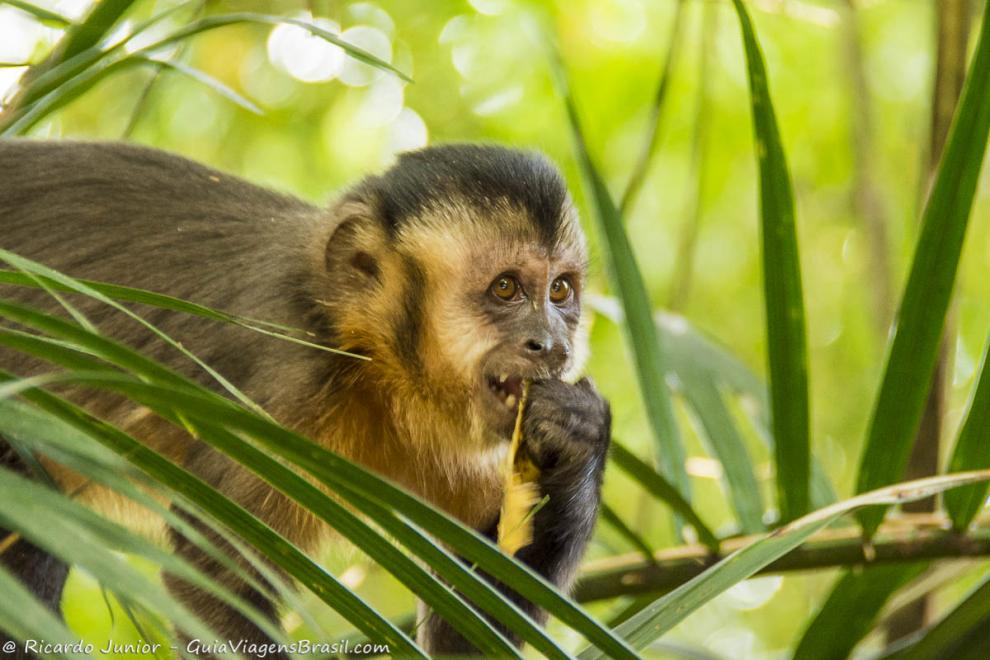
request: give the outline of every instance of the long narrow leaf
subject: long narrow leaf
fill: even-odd
[[[246,12],[206,17],[182,28],[144,49],[147,52],[154,52],[195,35],[221,27],[238,24],[259,24],[276,25],[285,24],[299,27],[322,39],[339,47],[352,57],[364,63],[394,74],[406,82],[412,82],[411,78],[391,64],[364,50],[344,40],[340,36],[307,21],[288,17]]]
[[[5,4],[16,8],[31,15],[38,20],[49,27],[62,28],[71,25],[71,21],[63,16],[54,12],[31,3],[20,0],[0,0],[0,4]]]
[[[21,642],[25,640],[44,640],[54,645],[63,644],[65,649],[70,649],[78,639],[52,611],[44,605],[0,562],[0,593],[4,594],[0,601],[0,618],[4,623],[4,630]],[[90,658],[84,653],[70,651],[51,653],[53,657],[68,658]],[[18,647],[24,651],[23,643]],[[5,649],[5,655],[11,653]]]
[[[0,136],[23,135],[41,119],[75,99],[107,76],[141,62],[133,56],[122,59],[113,59],[131,39],[187,5],[184,3],[167,9],[141,24],[119,41],[105,48],[97,43],[75,53],[70,57],[61,58],[52,66],[30,82],[16,102],[13,111],[7,113],[0,127]],[[410,78],[388,63],[316,25],[297,19],[253,13],[238,13],[204,18],[181,28],[166,37],[143,48],[133,55],[148,56],[190,37],[210,30],[231,25],[249,23],[274,25],[289,24],[302,28],[317,36],[338,46],[355,59],[390,72],[409,82]]]
[[[206,391],[200,394],[132,381],[108,375],[97,379],[80,377],[79,382],[118,391],[143,404],[164,413],[172,406],[205,428],[217,423],[248,434],[271,451],[303,468],[360,510],[367,500],[379,507],[376,518],[382,516],[385,511],[394,510],[458,549],[459,553],[530,600],[543,606],[615,657],[633,657],[628,649],[569,599],[556,592],[555,588],[527,567],[506,557],[487,539],[428,505],[355,464],[295,434]]]
[[[977,657],[984,657],[990,640],[990,575],[986,575],[951,611],[913,642],[892,653],[884,655],[884,658],[896,658],[900,660],[936,660],[940,658]]]
[[[204,551],[208,556],[259,593],[270,595],[274,593],[267,585],[275,585],[277,592],[291,603],[296,611],[308,615],[298,598],[293,597],[295,590],[288,587],[286,581],[265,568],[265,563],[252,561],[252,565],[263,577],[267,584],[258,581],[186,520],[161,504],[149,491],[167,496],[167,490],[160,484],[153,484],[138,471],[114,453],[53,415],[16,401],[0,401],[0,435],[33,454],[43,455],[98,484],[105,486],[136,503],[152,514],[162,517],[166,523]],[[99,371],[99,366],[94,359],[88,370]],[[255,553],[242,553],[251,562]],[[217,535],[230,539],[225,529]]]
[[[404,514],[459,549],[467,558],[480,564],[496,577],[550,610],[592,640],[622,657],[628,657],[628,651],[576,605],[561,596],[541,578],[501,554],[486,540],[424,504],[355,465],[266,420],[237,407],[229,401],[201,388],[126,348],[60,320],[39,314],[26,308],[0,301],[0,315],[79,344],[100,357],[138,369],[143,376],[168,385],[167,394],[149,385],[116,382],[108,376],[102,383],[121,387],[132,397],[137,390],[144,393],[143,403],[158,407],[163,414],[176,407],[191,420],[202,419],[201,426],[219,421],[250,434],[276,453],[303,466],[355,505],[361,506],[353,494],[348,498],[348,491],[373,500],[388,508],[396,507]]]
[[[143,557],[210,594],[221,602],[230,603],[249,620],[276,640],[281,640],[282,634],[265,615],[217,581],[207,578],[184,561],[147,540],[100,516],[84,506],[42,485],[3,469],[0,473],[0,502],[0,518],[6,528],[19,531],[35,545],[45,548],[66,561],[77,560],[102,583],[144,607],[161,612],[181,627],[193,624],[197,627],[184,629],[190,633],[207,630],[195,618],[178,607],[178,601],[159,585],[148,591],[149,581],[138,579],[139,574],[131,569],[122,573],[108,549]],[[115,570],[122,579],[108,578],[104,569]],[[99,559],[101,552],[111,561]],[[70,545],[64,542],[69,538],[74,539]]]
[[[257,105],[222,82],[200,70],[190,67],[179,62],[157,59],[135,55],[134,59],[159,69],[165,69],[177,72],[190,78],[209,88],[244,109],[256,115],[262,115],[263,111]]]
[[[769,399],[765,384],[748,368],[726,348],[691,325],[687,319],[675,314],[657,312],[654,318],[668,359],[669,375],[677,384],[699,379],[739,396],[747,401],[747,413],[760,437],[771,449],[775,442],[770,428]],[[834,488],[818,461],[812,456],[811,497],[815,508],[821,508],[836,501]],[[621,323],[624,315],[617,300],[607,296],[588,296],[588,304],[600,314],[617,324]],[[691,403],[692,391],[682,388],[681,394]]]
[[[152,291],[80,278],[74,278],[76,282],[105,296],[121,302],[132,302],[183,313],[222,322],[234,324],[256,332],[315,349],[347,356],[361,360],[371,360],[367,356],[350,353],[304,340],[294,335],[303,335],[304,331],[268,321],[250,318],[232,314],[202,305]],[[70,292],[76,290],[52,280],[39,276],[0,270],[0,284],[11,284],[19,286],[40,287],[39,280],[53,290]]]
[[[680,494],[675,487],[649,465],[618,442],[613,440],[610,455],[613,462],[641,485],[648,492],[669,506],[695,528],[701,541],[714,552],[718,552],[719,543],[714,534],[690,505]]]
[[[805,318],[792,190],[784,152],[769,92],[765,64],[750,18],[741,0],[733,0],[741,27],[748,68],[755,138],[760,177],[760,200],[764,295],[766,313],[769,377],[778,499],[782,520],[786,522],[803,515],[810,509],[810,465],[809,404]]]
[[[811,535],[827,526],[843,515],[865,506],[898,504],[931,496],[948,489],[990,479],[990,469],[957,474],[932,477],[904,483],[857,496],[811,513],[775,531],[730,555],[710,569],[659,599],[615,629],[635,648],[641,649],[660,637],[698,608],[733,585],[749,577],[766,565],[798,546]],[[579,655],[583,659],[604,657],[599,651],[588,648]]]
[[[449,620],[482,650],[502,655],[515,653],[513,647],[472,614],[467,605],[410,559],[376,534],[364,522],[290,470],[229,434],[215,428],[207,435],[204,424],[200,438],[211,440],[213,444],[258,473],[275,486],[333,525],[336,531],[353,542],[418,594],[440,614]],[[445,556],[449,570],[459,570],[468,580],[452,578],[453,582],[470,595],[477,594],[482,583],[453,558]],[[545,635],[530,621],[528,630],[521,634],[551,654],[556,649],[558,658],[563,654],[549,639],[540,639]],[[522,614],[498,600],[494,613],[501,619],[523,629]],[[100,373],[75,371],[62,374],[64,380],[99,379]],[[24,389],[32,388],[35,384],[31,378],[10,383]],[[487,604],[493,600],[490,594],[482,593],[479,599]],[[438,553],[443,552],[430,544],[430,549]],[[159,559],[156,564],[168,565]]]
[[[946,313],[950,300],[990,128],[990,11],[985,10],[979,40],[932,190],[923,214],[922,228],[901,305],[882,380],[873,411],[859,469],[857,490],[863,492],[895,481],[903,474],[920,421],[936,361]],[[870,509],[857,514],[867,538],[874,533],[883,517],[883,509]]]
[[[28,391],[24,396],[42,408],[127,459],[159,482],[167,484],[175,492],[192,502],[262,551],[287,573],[294,577],[366,634],[389,643],[393,650],[401,649],[404,654],[420,655],[421,651],[403,633],[294,547],[249,513],[194,477],[110,425],[96,420],[76,407],[43,391]],[[174,392],[181,388],[195,389],[192,385],[162,367],[123,347],[117,347],[98,336],[91,335],[61,320],[13,306],[8,309],[19,310],[13,317],[36,329],[59,332],[71,340],[91,339],[93,343],[91,354],[135,366],[150,380],[167,384]],[[78,369],[94,369],[93,360],[47,338],[9,331],[0,331],[0,344],[50,360],[76,370],[77,377],[81,373]]]
[[[388,644],[393,652],[405,655],[423,657],[422,651],[405,634],[300,551],[252,515],[186,471],[175,466],[121,431],[92,417],[77,407],[40,389],[24,394],[26,398],[126,459],[157,481],[169,484],[171,490],[199,507],[267,556],[276,565],[297,580],[368,636]]]
[[[108,35],[113,27],[134,4],[135,0],[102,0],[94,5],[84,20],[73,26],[64,36],[54,50],[58,62],[69,59],[90,48],[95,46]]]
[[[723,468],[724,480],[727,487],[727,497],[734,509],[742,532],[748,534],[758,533],[765,528],[762,521],[763,507],[759,485],[748,451],[727,407],[722,394],[714,384],[705,380],[689,380],[682,382],[686,398],[704,431],[704,435]]]
[[[24,272],[42,276],[68,287],[75,292],[84,294],[105,304],[126,315],[152,332],[160,339],[180,352],[211,376],[221,387],[242,403],[258,411],[263,412],[258,406],[230,381],[180,343],[172,338],[139,315],[112,299],[55,270],[34,261],[22,257],[6,250],[0,249],[0,260],[9,264]]]
[[[483,652],[503,656],[519,657],[513,645],[484,620],[476,617],[464,600],[426,572],[410,558],[384,540],[359,518],[294,472],[220,428],[201,423],[197,428],[200,437],[237,460],[328,523],[339,533],[360,548],[418,595],[441,616]],[[514,629],[551,657],[566,656],[537,626],[510,603],[502,600],[488,584],[469,571],[461,562],[414,530],[407,528],[388,511],[355,497],[352,501],[363,512],[433,566],[477,604]]]
[[[902,565],[887,565],[869,566],[857,571],[847,570],[833,588],[825,602],[804,632],[794,653],[793,660],[819,660],[827,658],[846,658],[850,656],[854,648],[871,630],[882,608],[891,596],[924,571],[928,565],[927,561]]]
[[[153,582],[128,564],[120,557],[105,551],[107,539],[122,540],[126,532],[92,513],[88,518],[84,508],[47,488],[7,470],[0,470],[0,499],[4,504],[0,509],[0,526],[19,533],[34,544],[65,561],[79,564],[110,589],[126,594],[136,602],[152,610],[161,612],[188,634],[205,639],[212,638],[209,629],[183,605],[167,593],[162,585]],[[103,534],[93,534],[97,519],[105,524]],[[73,506],[76,518],[61,513]],[[56,498],[61,499],[61,506],[55,502]],[[72,544],[66,543],[65,539],[72,539]],[[111,526],[118,533],[112,535]]]
[[[948,471],[957,471],[986,468],[990,467],[990,381],[988,365],[990,358],[990,339],[988,339],[979,373],[978,380],[949,463]],[[960,531],[965,530],[986,502],[988,490],[986,483],[962,488],[944,494],[944,505],[953,523],[954,528]]]
[[[652,103],[647,118],[647,129],[642,144],[641,150],[634,164],[628,183],[619,203],[620,214],[626,218],[645,180],[652,159],[660,140],[660,126],[666,104],[667,93],[678,56],[682,35],[685,0],[678,0],[672,22],[664,61]]]
[[[30,79],[4,114],[0,129],[3,135],[20,134],[49,112],[64,105],[88,88],[80,86],[77,77],[90,77],[110,66],[114,55],[118,53],[135,37],[184,8],[189,3],[180,3],[161,12],[142,22],[117,42],[105,47],[97,41],[83,49],[77,50],[66,43],[60,43],[53,54],[33,71]],[[36,117],[33,121],[25,122],[23,115],[30,112]],[[111,3],[102,3],[105,9],[116,5],[116,1]],[[17,132],[12,127],[15,123],[23,127]],[[96,18],[91,13],[87,21]],[[112,20],[111,16],[105,16],[105,20]]]
[[[601,520],[610,526],[631,545],[641,552],[645,560],[651,562],[653,561],[654,550],[639,533],[632,529],[612,507],[606,501],[601,502],[600,514]]]
[[[690,498],[690,486],[685,466],[685,453],[664,376],[667,372],[666,359],[652,317],[652,306],[628,237],[624,230],[621,215],[589,153],[563,64],[553,51],[551,65],[558,93],[564,103],[579,168],[590,200],[592,213],[605,244],[605,256],[611,283],[622,302],[625,320],[624,328],[635,355],[634,366],[644,407],[657,447],[662,472],[686,500]]]

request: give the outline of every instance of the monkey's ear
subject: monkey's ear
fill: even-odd
[[[359,288],[381,283],[381,261],[387,238],[369,205],[357,200],[346,200],[336,208],[337,214],[341,219],[331,235],[325,247],[324,260],[327,275],[336,283]]]

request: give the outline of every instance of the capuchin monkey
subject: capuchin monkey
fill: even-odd
[[[361,360],[263,336],[243,328],[158,309],[138,308],[141,314],[217,370],[284,425],[402,485],[492,538],[496,537],[506,454],[524,381],[532,381],[523,429],[527,449],[539,469],[538,489],[549,501],[535,514],[533,539],[516,556],[561,589],[568,589],[595,524],[610,433],[610,407],[587,379],[571,383],[586,353],[580,307],[586,267],[586,244],[561,175],[542,155],[486,145],[442,145],[404,154],[389,171],[362,180],[328,208],[319,208],[162,151],[123,144],[0,140],[0,246],[74,276],[153,290],[237,314],[302,329],[314,342],[371,358]],[[73,389],[67,396],[195,473],[305,550],[312,551],[328,535],[326,526],[248,471],[147,410],[104,391]],[[71,299],[103,333],[222,393],[212,378],[133,320],[89,299]],[[47,605],[57,611],[67,572],[65,563],[22,539],[0,557]],[[225,638],[266,644],[268,637],[239,613],[187,583],[166,575],[167,586]],[[274,617],[276,605],[173,530],[174,549]],[[425,649],[438,655],[478,652],[443,619],[429,614],[417,635]],[[0,348],[0,368],[23,376],[55,368],[13,350]],[[44,290],[0,285],[0,297],[64,313]],[[45,467],[63,492],[75,492],[84,478],[46,460]],[[112,494],[93,486],[82,490],[85,502],[104,510],[122,507]],[[38,477],[0,437],[0,467]],[[541,623],[546,614],[503,585],[495,584]]]

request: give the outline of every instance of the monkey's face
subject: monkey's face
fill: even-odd
[[[580,289],[583,283],[580,265],[567,259],[565,255],[549,255],[534,245],[528,250],[521,250],[521,258],[489,268],[489,272],[498,271],[483,291],[476,291],[477,305],[486,325],[494,330],[494,344],[482,359],[478,368],[480,397],[485,416],[500,433],[510,433],[524,379],[538,380],[562,377],[572,364],[580,313]]]
[[[505,210],[497,221],[450,223],[429,222],[409,231],[403,243],[421,266],[426,289],[424,323],[422,376],[428,384],[424,389],[446,400],[459,415],[481,421],[491,436],[504,438],[510,436],[524,380],[561,379],[579,367],[585,351],[581,320],[581,296],[585,271],[583,236],[571,215],[551,240],[542,238],[522,212]],[[434,231],[444,223],[445,232]]]

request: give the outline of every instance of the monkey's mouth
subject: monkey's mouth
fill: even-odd
[[[491,393],[508,408],[514,410],[521,396],[523,379],[521,376],[511,376],[507,374],[503,374],[496,376],[488,376],[487,381],[488,387]]]

